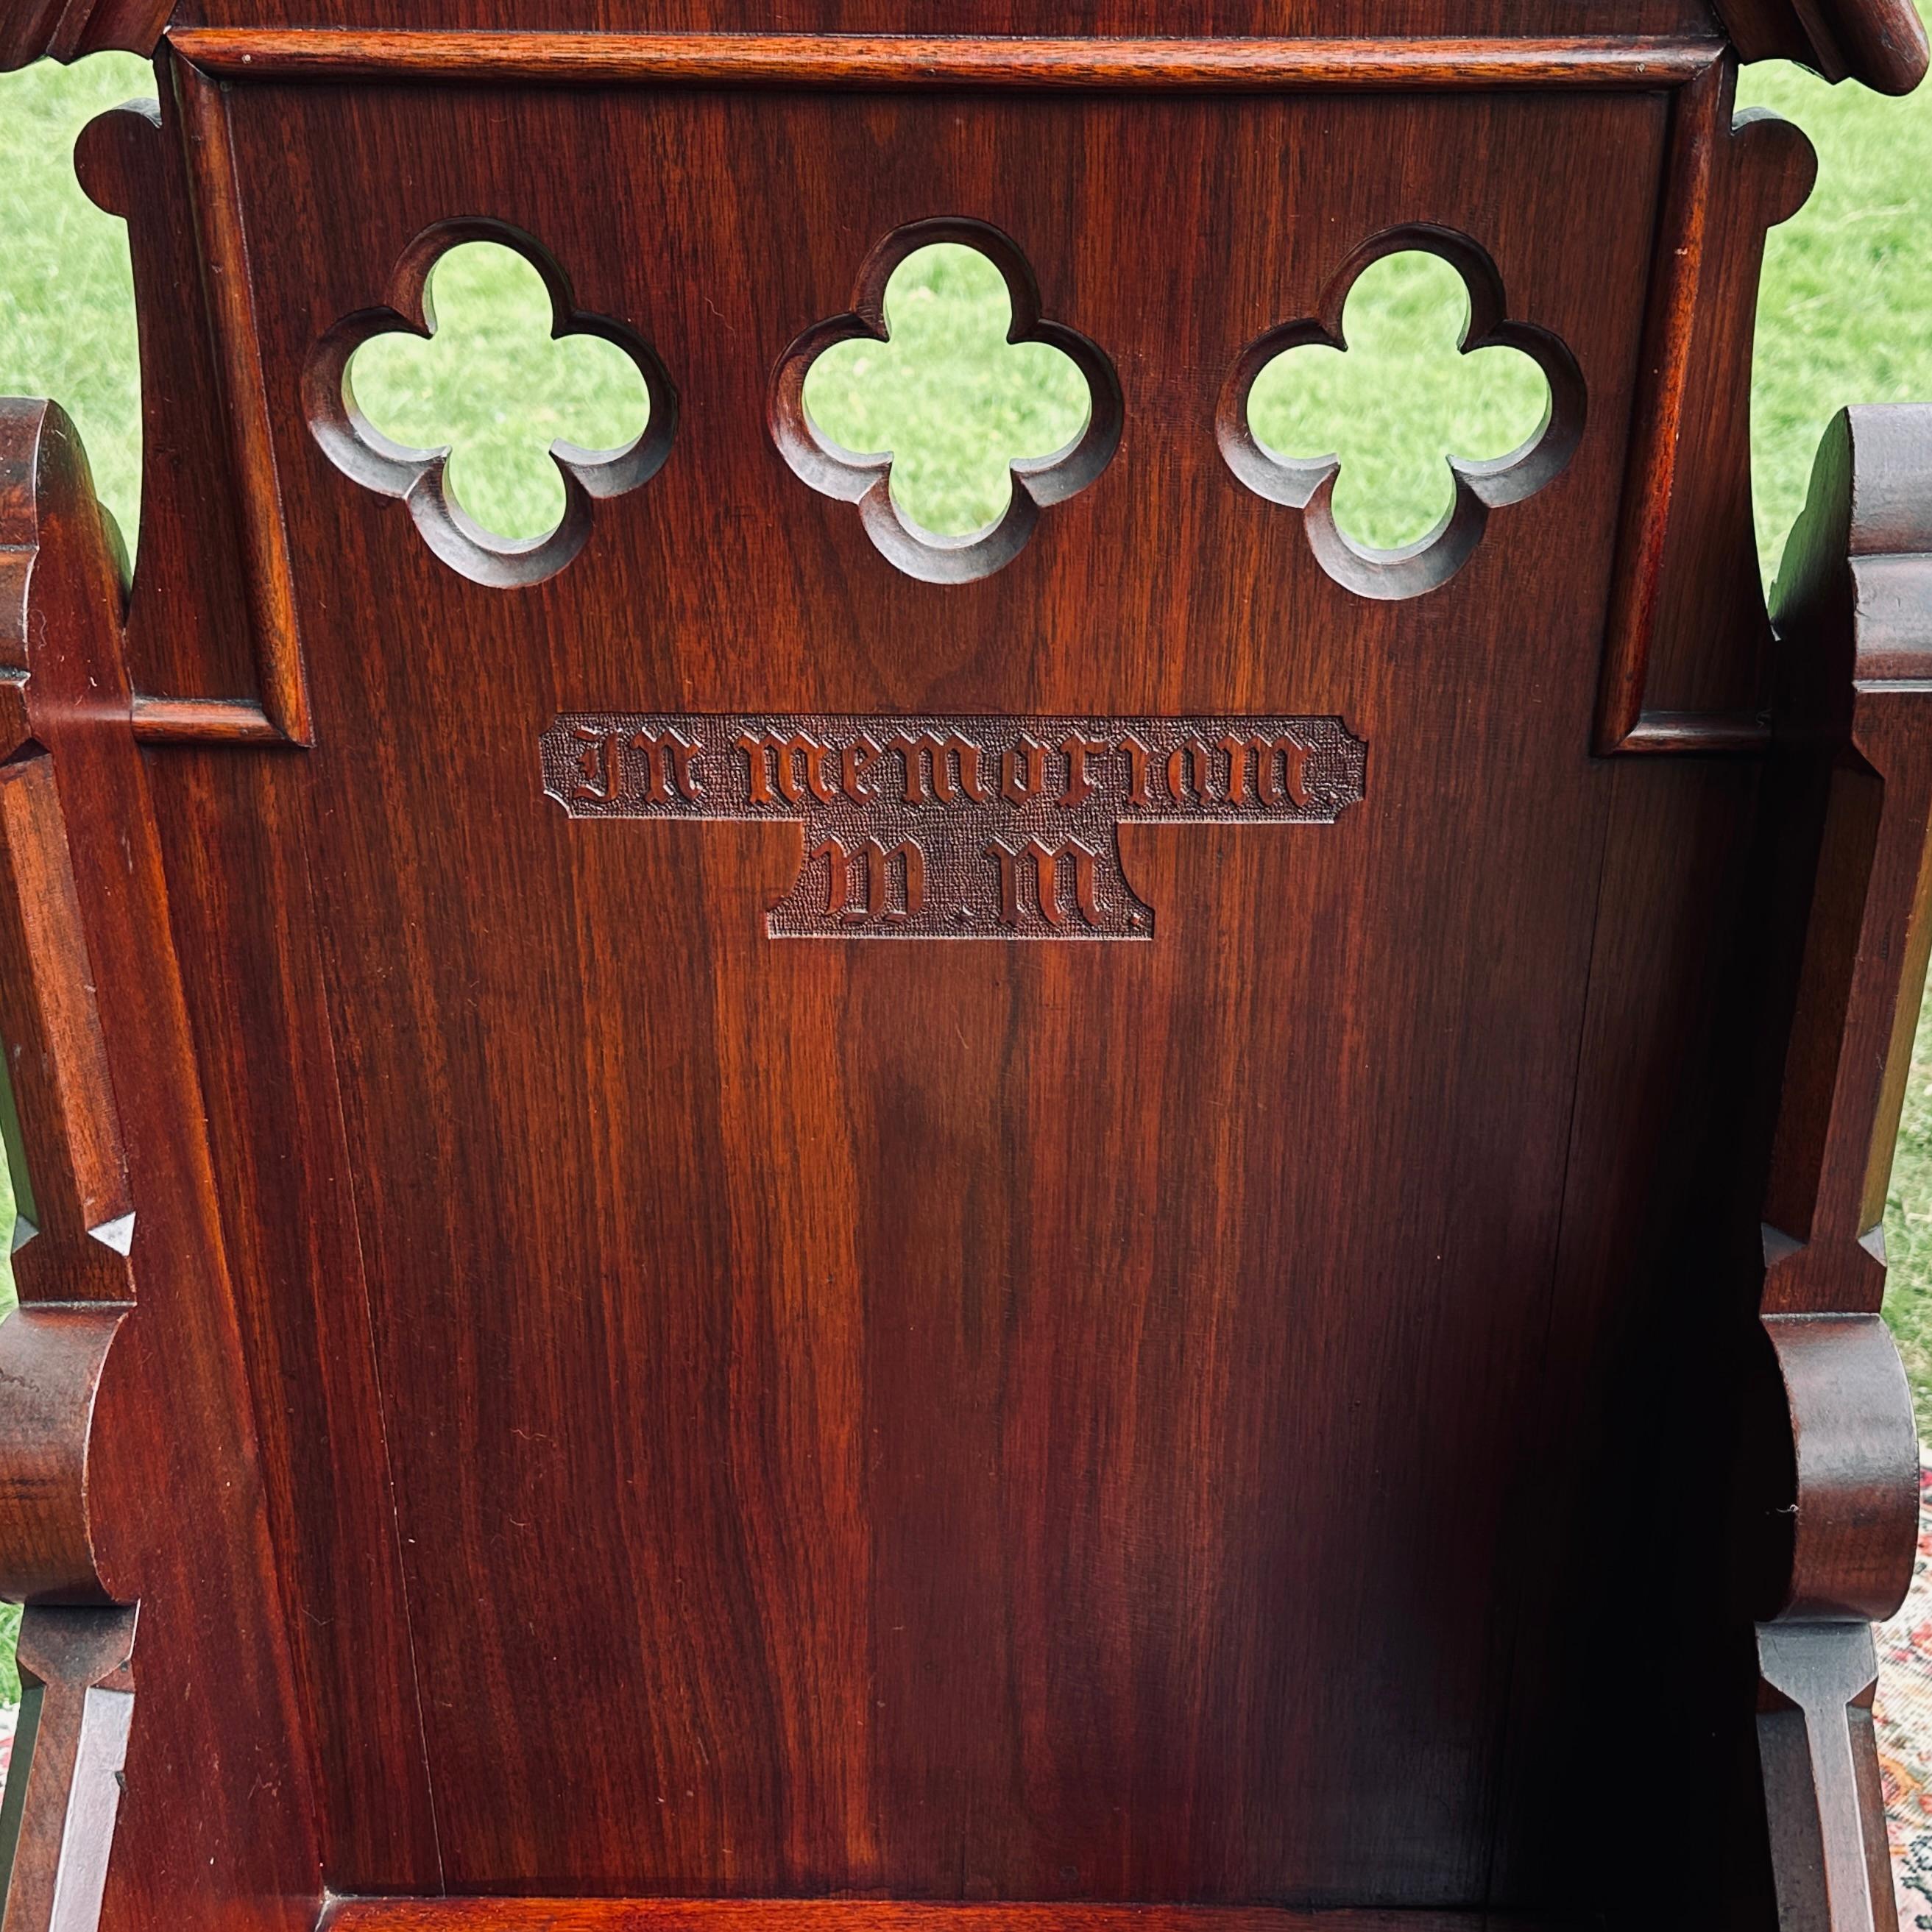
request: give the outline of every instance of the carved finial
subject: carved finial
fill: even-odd
[[[1806,505],[1789,538],[1773,596],[1774,616],[1795,692],[1820,686],[1812,703],[1785,706],[1816,717],[1841,710],[1852,680],[1932,678],[1932,404],[1897,404],[1843,410],[1827,428],[1816,459]]]
[[[1744,59],[1790,58],[1810,68],[1832,82],[1852,78],[1882,92],[1902,95],[1916,88],[1928,71],[1928,50],[1926,31],[1911,0],[1719,0],[1719,12]]]
[[[0,16],[0,71],[13,70],[45,56],[65,62],[99,52],[119,51],[151,55],[172,10],[172,0],[28,0],[28,4]]]

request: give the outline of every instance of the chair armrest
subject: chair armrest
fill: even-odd
[[[1932,933],[1932,407],[1846,411],[1831,425],[1820,451],[1807,508],[1792,536],[1774,602],[1784,670],[1777,721],[1781,752],[1822,780],[1822,833],[1763,1215],[1762,1322],[1778,1366],[1790,1429],[1790,1486],[1774,1510],[1777,1581],[1759,1621],[1760,1743],[1782,1924],[1792,1932],[1893,1932],[1896,1922],[1870,1712],[1876,1670],[1869,1624],[1894,1612],[1910,1586],[1916,1537],[1918,1454],[1909,1387],[1880,1312],[1885,1285],[1882,1214]]]

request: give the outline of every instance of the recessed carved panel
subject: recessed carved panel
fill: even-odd
[[[335,326],[316,346],[305,375],[304,400],[313,434],[337,466],[358,484],[405,502],[426,542],[451,567],[481,583],[504,587],[538,583],[564,568],[581,550],[590,530],[594,502],[638,488],[657,471],[668,455],[676,419],[676,396],[667,374],[646,343],[622,322],[577,310],[562,268],[535,238],[496,222],[464,221],[438,224],[412,242],[395,272],[388,306],[358,312]],[[548,442],[547,454],[562,482],[562,506],[552,528],[530,535],[502,535],[466,510],[452,484],[451,464],[462,435],[489,436],[493,422],[507,416],[533,421],[543,399],[536,394],[562,346],[585,339],[612,347],[633,364],[646,409],[643,428],[617,448],[592,449],[560,434]],[[391,368],[386,422],[434,426],[448,440],[433,448],[400,441],[376,426],[359,401],[354,382],[362,350],[380,338],[421,338],[389,362],[424,359],[440,331],[430,300],[430,277],[452,250],[478,241],[496,243],[522,256],[540,280],[551,311],[547,336],[539,327],[519,362],[501,344],[484,354],[474,376],[501,392],[488,404],[470,394],[453,411],[429,391],[416,398]]]
[[[1311,549],[1329,575],[1364,596],[1387,599],[1416,596],[1447,582],[1474,553],[1492,510],[1524,500],[1550,482],[1566,466],[1582,430],[1586,396],[1580,374],[1567,347],[1551,332],[1508,318],[1502,278],[1486,252],[1466,236],[1432,226],[1407,226],[1379,235],[1360,248],[1325,289],[1316,314],[1270,328],[1245,350],[1225,386],[1217,414],[1217,434],[1225,459],[1241,482],[1268,500],[1300,510]],[[1499,352],[1540,375],[1548,398],[1540,422],[1506,454],[1482,458],[1444,446],[1461,434],[1480,438],[1489,427],[1455,394],[1460,370],[1429,371],[1432,358],[1490,357]],[[1336,516],[1336,490],[1347,466],[1358,464],[1370,477],[1419,467],[1424,491],[1435,465],[1446,464],[1447,500],[1432,528],[1393,532],[1400,540],[1383,548],[1350,532]],[[1393,256],[1432,255],[1459,276],[1467,292],[1466,312],[1446,334],[1425,302],[1394,302],[1373,334],[1384,339],[1354,347],[1345,330],[1345,308],[1358,325],[1366,318],[1349,303],[1364,276]],[[1372,408],[1338,392],[1331,414],[1294,407],[1285,377],[1334,385],[1334,358],[1395,346],[1399,352],[1366,375],[1368,397],[1382,384],[1384,398]],[[1328,453],[1302,456],[1270,445],[1270,422],[1277,442],[1306,436],[1317,421],[1331,441]],[[1504,393],[1488,412],[1498,421],[1510,420],[1520,398]],[[1346,521],[1375,527],[1375,509],[1356,504]],[[1524,370],[1484,372],[1520,389]],[[1391,345],[1405,332],[1415,339]]]
[[[540,741],[544,789],[575,819],[790,820],[803,827],[804,857],[796,880],[766,916],[772,938],[1144,940],[1154,937],[1156,916],[1126,879],[1117,843],[1121,824],[1327,826],[1363,796],[1367,749],[1336,717],[1215,716],[1180,718],[829,716],[821,715],[670,716],[590,713],[560,716]]]
[[[909,575],[930,582],[961,582],[987,576],[1012,560],[1031,537],[1042,511],[1075,496],[1100,476],[1119,443],[1123,412],[1119,382],[1109,358],[1079,332],[1042,316],[1040,290],[1027,260],[1010,238],[982,222],[941,218],[911,224],[894,232],[872,254],[861,271],[850,310],[808,328],[788,349],[775,373],[770,407],[770,432],[785,461],[802,481],[823,495],[856,504],[867,536],[881,554]],[[1010,444],[994,457],[1006,462],[1011,487],[1003,508],[984,526],[950,534],[922,527],[907,516],[893,492],[894,452],[860,454],[831,440],[808,409],[808,380],[820,360],[850,342],[879,344],[885,353],[907,346],[893,338],[886,308],[887,286],[902,266],[921,251],[950,243],[982,255],[1004,283],[1010,314],[1005,341],[1016,348],[1042,346],[1058,353],[1084,382],[1088,397],[1084,424],[1061,447],[1035,454]],[[900,410],[885,412],[913,435],[934,429]]]

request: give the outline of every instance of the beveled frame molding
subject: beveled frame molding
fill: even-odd
[[[1682,84],[1724,55],[1724,41],[1696,37],[1373,39],[950,36],[183,28],[169,37],[182,58],[224,79],[339,82],[360,80],[682,85],[920,89],[950,86],[1265,92],[1287,88],[1657,88]]]
[[[1651,287],[1620,511],[1620,526],[1592,746],[1598,755],[1763,753],[1771,745],[1771,724],[1766,712],[1688,712],[1652,708],[1648,701],[1655,635],[1668,605],[1672,522],[1680,508],[1677,488],[1704,340],[1725,319],[1708,300],[1712,221],[1719,218],[1720,170],[1750,170],[1758,175],[1757,246],[1767,226],[1786,219],[1804,203],[1815,176],[1816,159],[1802,131],[1764,110],[1732,116],[1734,70],[1727,63],[1714,67],[1676,92],[1672,100]],[[1754,332],[1748,320],[1720,357],[1742,352],[1748,374]],[[1754,314],[1759,278],[1754,274],[1748,291]],[[1761,590],[1750,590],[1762,613]]]
[[[1096,480],[1118,448],[1125,410],[1118,376],[1105,351],[1074,328],[1043,318],[1038,283],[1024,254],[1012,238],[988,224],[964,218],[938,218],[905,224],[874,246],[860,269],[850,310],[808,327],[785,350],[773,371],[767,411],[768,430],[784,460],[802,482],[823,496],[856,504],[866,532],[884,556],[908,575],[927,583],[956,584],[986,578],[1012,560],[1030,539],[1042,510],[1066,501]],[[886,286],[899,264],[922,248],[947,242],[967,245],[992,261],[1006,286],[1012,311],[1007,343],[1042,342],[1066,354],[1085,380],[1090,396],[1088,423],[1072,442],[1042,458],[1011,460],[1012,494],[1006,511],[989,526],[956,538],[922,530],[902,515],[890,494],[892,453],[854,453],[834,443],[812,423],[802,397],[807,374],[817,358],[836,343],[851,339],[890,340],[884,312]]]
[[[1401,224],[1374,235],[1356,249],[1323,289],[1314,315],[1274,326],[1249,344],[1231,370],[1216,407],[1216,436],[1228,467],[1243,484],[1266,500],[1300,511],[1310,548],[1328,575],[1364,598],[1391,601],[1418,596],[1444,585],[1474,554],[1492,510],[1523,501],[1553,482],[1567,466],[1582,436],[1588,405],[1583,378],[1569,349],[1550,332],[1509,318],[1501,273],[1485,250],[1466,235],[1432,224]],[[1454,501],[1444,519],[1424,538],[1400,548],[1379,550],[1354,542],[1334,522],[1331,495],[1342,466],[1338,455],[1298,460],[1271,452],[1256,436],[1248,419],[1252,388],[1262,371],[1284,352],[1306,345],[1348,350],[1342,320],[1348,297],[1360,275],[1377,261],[1405,251],[1428,252],[1448,262],[1468,290],[1471,314],[1457,348],[1464,355],[1490,346],[1510,346],[1528,356],[1544,373],[1550,400],[1538,430],[1518,449],[1496,460],[1445,458],[1454,480]]]
[[[582,550],[592,529],[593,502],[628,493],[650,480],[668,458],[676,430],[679,404],[674,385],[655,352],[638,333],[615,320],[578,309],[562,266],[538,238],[508,224],[488,218],[461,218],[436,223],[418,234],[404,250],[391,277],[386,304],[359,310],[340,320],[318,340],[303,374],[304,411],[314,437],[338,468],[358,484],[405,502],[424,542],[446,564],[472,580],[496,588],[524,587],[542,582],[565,568]],[[628,444],[613,451],[591,451],[559,439],[549,450],[565,484],[563,517],[549,533],[532,539],[508,539],[490,532],[462,510],[446,484],[451,446],[427,450],[398,444],[375,428],[356,403],[350,374],[354,353],[378,334],[406,333],[427,341],[436,328],[428,286],[436,263],[452,248],[472,242],[488,242],[514,250],[536,269],[551,302],[553,339],[582,334],[610,342],[634,363],[644,380],[650,406],[646,428]]]

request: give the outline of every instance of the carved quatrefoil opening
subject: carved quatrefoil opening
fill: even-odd
[[[1390,600],[1418,595],[1446,583],[1474,553],[1492,510],[1526,500],[1560,474],[1575,450],[1585,418],[1585,388],[1574,357],[1552,333],[1507,317],[1504,291],[1496,266],[1476,243],[1448,230],[1411,226],[1376,236],[1358,251],[1324,292],[1317,314],[1269,330],[1245,350],[1225,387],[1216,418],[1222,454],[1239,480],[1268,500],[1300,510],[1311,550],[1330,576],[1363,596]]]
[[[663,464],[674,431],[678,401],[668,375],[649,345],[620,322],[578,310],[561,267],[532,237],[500,224],[477,220],[440,224],[416,238],[397,268],[387,304],[346,317],[319,343],[306,374],[305,405],[314,434],[332,461],[357,483],[406,502],[425,542],[447,565],[478,582],[501,587],[535,584],[563,569],[590,535],[594,503],[639,487]]]
[[[956,583],[986,577],[1009,562],[1027,543],[1043,509],[1068,500],[1096,479],[1118,446],[1123,416],[1119,382],[1110,360],[1084,334],[1042,316],[1040,292],[1028,262],[1010,238],[981,222],[944,218],[914,224],[887,237],[862,268],[850,310],[807,329],[788,350],[775,374],[770,406],[771,433],[787,464],[813,490],[857,505],[865,531],[879,551],[908,574],[928,582]]]

